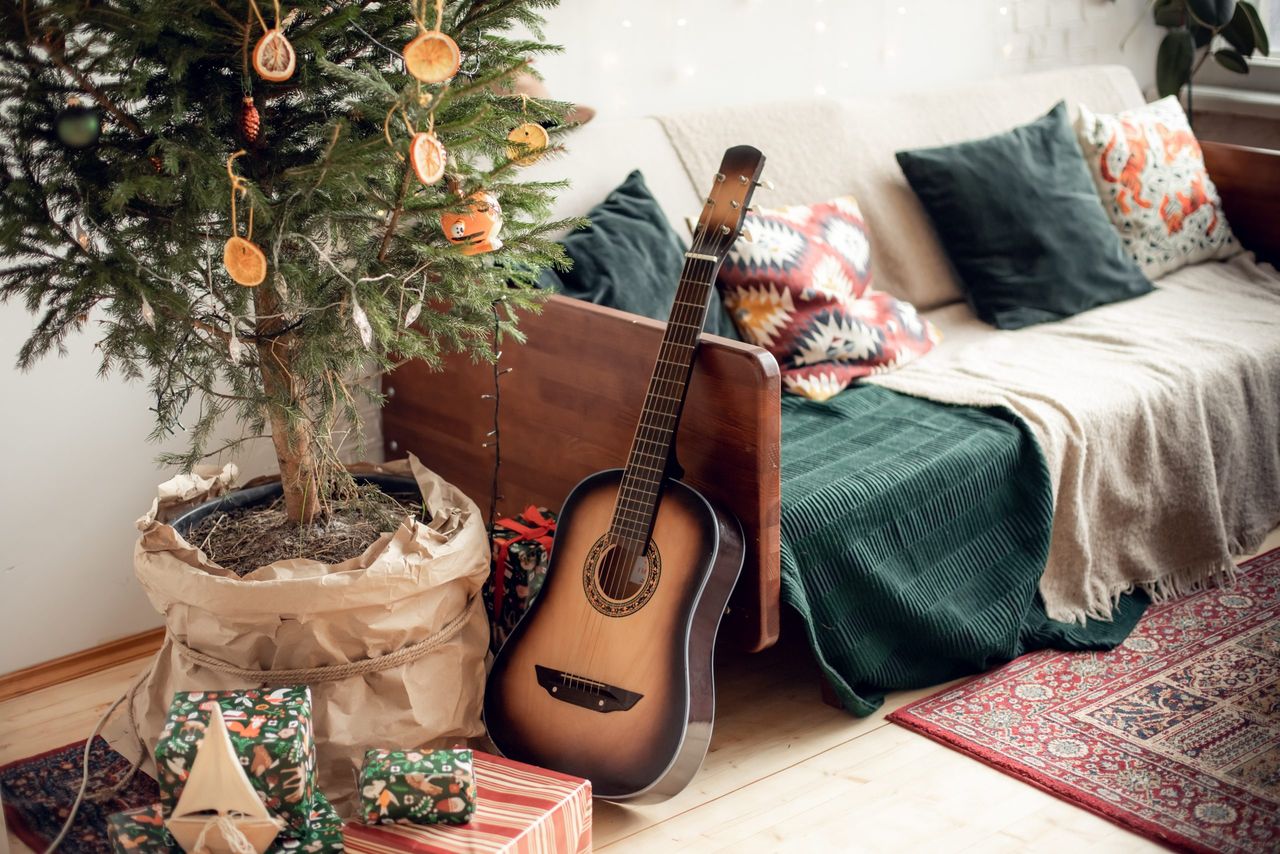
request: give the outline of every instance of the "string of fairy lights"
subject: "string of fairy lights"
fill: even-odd
[[[787,4],[756,0],[722,0],[704,3],[656,3],[638,11],[633,3],[601,2],[586,16],[580,8],[562,21],[552,15],[549,31],[573,45],[577,27],[590,32],[593,46],[590,58],[599,74],[583,76],[584,58],[580,51],[562,58],[567,89],[572,70],[572,96],[618,114],[637,114],[705,106],[709,91],[719,100],[755,101],[806,95],[840,97],[857,96],[872,87],[907,86],[901,80],[938,80],[939,59],[973,77],[1058,63],[1114,60],[1120,56],[1119,45],[1108,42],[1107,34],[1134,16],[1136,0],[971,0],[962,4],[949,0],[812,0]]]

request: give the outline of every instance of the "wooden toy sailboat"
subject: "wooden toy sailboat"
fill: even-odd
[[[167,823],[168,829],[182,849],[190,854],[249,854],[250,850],[262,854],[277,836],[285,822],[272,817],[254,789],[237,757],[220,708],[215,701],[205,733],[198,747],[187,781]]]

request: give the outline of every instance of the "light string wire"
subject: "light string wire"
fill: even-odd
[[[492,365],[492,375],[493,389],[492,394],[481,395],[481,399],[491,399],[493,403],[492,412],[492,428],[487,435],[487,441],[482,443],[482,447],[493,449],[493,464],[490,499],[488,513],[488,530],[491,541],[496,527],[498,511],[498,502],[503,497],[500,493],[501,446],[500,441],[500,380],[503,375],[512,372],[512,368],[502,368],[500,364],[502,353],[500,348],[501,332],[501,321],[498,306],[505,301],[505,296],[492,301],[491,307],[493,315],[493,339],[494,357]],[[495,566],[493,572],[505,572],[505,567]]]

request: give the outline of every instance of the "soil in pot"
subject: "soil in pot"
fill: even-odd
[[[360,555],[384,533],[395,530],[406,515],[421,515],[423,507],[406,496],[391,496],[369,482],[358,486],[349,494],[329,501],[325,516],[306,526],[288,520],[282,496],[265,505],[238,506],[209,513],[184,532],[186,540],[201,549],[211,560],[241,576],[275,561],[302,558],[336,564]]]

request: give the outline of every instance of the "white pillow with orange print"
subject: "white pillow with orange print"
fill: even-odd
[[[1076,134],[1106,210],[1127,248],[1148,278],[1154,279],[1189,264],[1232,256],[1241,250],[1225,218],[1219,196],[1205,168],[1202,152],[1177,97],[1170,96],[1142,107],[1112,115],[1095,114],[1082,104]]]

